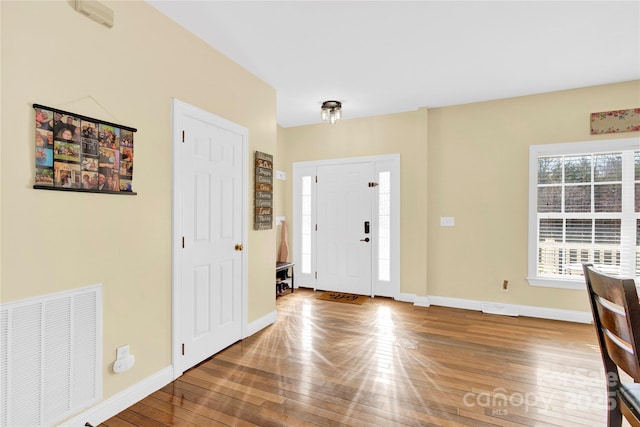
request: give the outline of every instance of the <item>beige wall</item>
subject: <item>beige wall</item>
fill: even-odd
[[[399,153],[401,158],[401,195],[402,199],[401,214],[401,266],[402,292],[423,295],[427,293],[426,247],[427,239],[427,158],[426,123],[427,111],[423,109],[413,112],[387,115],[369,118],[344,120],[335,125],[323,124],[280,129],[282,142],[278,150],[284,152],[290,173],[291,164],[295,162]],[[291,196],[293,183],[288,178],[285,190],[288,195],[286,207],[287,217],[292,217]],[[345,104],[345,114],[348,115],[348,104]]]
[[[292,217],[288,216],[285,206],[290,202],[290,191],[287,193],[287,181],[292,180],[290,163],[287,160],[287,154],[284,142],[284,133],[282,128],[278,125],[277,130],[276,155],[274,157],[274,205],[273,209],[274,215],[274,228],[277,234],[276,239],[276,254],[279,254],[281,244],[282,226],[276,226],[275,216],[286,216],[287,227],[289,238],[287,241],[289,249],[289,261],[293,261],[293,255],[292,248],[290,244],[290,237],[292,225]],[[279,180],[275,178],[275,170],[285,171],[286,175],[286,180]]]
[[[0,160],[1,299],[5,302],[102,282],[104,295],[104,395],[105,399],[171,364],[171,102],[174,97],[249,128],[249,162],[253,165],[253,151],[276,152],[275,91],[141,1],[102,2],[115,11],[115,26],[110,30],[75,12],[68,1],[21,2],[1,1],[1,131]],[[136,127],[134,185],[137,197],[32,190],[34,170],[33,102],[97,118]],[[249,322],[275,310],[273,282],[275,231],[252,231],[252,220],[249,225]],[[108,369],[115,358],[115,347],[129,343],[137,363],[131,371],[117,376]]]
[[[608,85],[429,110],[429,211],[428,290],[430,295],[434,295],[574,310],[589,311],[585,292],[534,287],[527,283],[528,151],[531,145],[604,139],[637,137],[639,132],[592,136],[590,132],[590,112],[640,107],[640,81]],[[456,224],[453,228],[439,226],[439,216],[454,216]],[[504,294],[500,287],[505,279],[511,282],[511,290]]]
[[[280,129],[278,151],[285,153],[289,165],[294,162],[393,153],[401,153],[402,181],[402,228],[401,292],[427,295],[585,311],[589,311],[585,292],[532,287],[527,283],[528,153],[529,145],[638,136],[638,132],[622,134],[590,136],[589,113],[640,106],[640,81],[624,83],[494,101],[345,121],[332,126],[326,124]],[[455,227],[439,227],[440,216],[455,216]],[[510,292],[503,293],[500,286],[505,279],[510,281]],[[287,196],[285,210],[291,216],[291,197]],[[286,192],[291,195],[291,183],[287,182]],[[348,102],[343,106],[348,117]]]

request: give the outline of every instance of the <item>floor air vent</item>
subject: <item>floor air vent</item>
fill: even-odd
[[[55,424],[100,400],[102,391],[102,285],[96,285],[82,288],[4,304],[0,305],[0,426],[38,426]]]

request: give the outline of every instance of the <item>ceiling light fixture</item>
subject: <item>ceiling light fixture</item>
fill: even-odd
[[[330,100],[322,103],[321,113],[321,117],[323,121],[329,121],[330,124],[334,124],[341,119],[341,112],[342,106],[340,101]]]

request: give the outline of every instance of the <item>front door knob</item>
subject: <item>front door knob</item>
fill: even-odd
[[[371,240],[367,237],[364,239],[360,239],[361,242],[368,242]]]
[[[236,244],[235,246],[235,250],[238,251],[242,251],[243,249],[243,245],[241,244]]]

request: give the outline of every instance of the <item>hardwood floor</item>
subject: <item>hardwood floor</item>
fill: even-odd
[[[382,298],[369,299],[363,306],[316,300],[312,290],[301,289],[277,299],[278,321],[274,325],[228,348],[187,372],[182,377],[102,424],[106,427],[135,426],[337,426],[341,425],[362,426],[602,426],[606,424],[604,377],[593,326],[523,317],[515,318],[433,306],[426,308]]]

